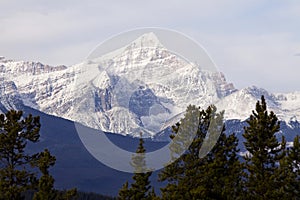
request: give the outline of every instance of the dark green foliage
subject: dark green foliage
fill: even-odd
[[[223,113],[216,113],[216,108],[212,105],[206,110],[201,110],[193,106],[189,106],[186,113],[185,118],[178,123],[172,128],[176,135],[179,131],[182,135],[189,137],[193,140],[191,144],[180,158],[176,160],[165,168],[160,175],[160,181],[168,181],[167,186],[161,189],[163,199],[236,199],[242,188],[241,184],[242,170],[242,166],[238,159],[237,154],[238,150],[237,147],[238,141],[234,134],[227,137],[224,132],[225,130],[219,123],[223,118]],[[177,142],[171,147],[172,153],[177,153],[186,148],[185,144]],[[214,147],[214,141],[219,137],[217,144]],[[191,131],[195,131],[196,135],[192,137]],[[209,123],[215,123],[211,127]],[[203,152],[208,153],[205,157]]]
[[[118,199],[125,200],[140,200],[153,199],[151,198],[156,196],[155,195],[154,190],[150,191],[151,188],[149,178],[151,176],[152,172],[147,169],[145,161],[145,153],[146,151],[144,147],[144,142],[142,138],[140,138],[139,145],[136,151],[136,153],[132,158],[132,160],[131,165],[135,168],[135,172],[133,176],[133,183],[132,183],[130,188],[129,189],[128,182],[125,183],[119,192]]]
[[[294,172],[295,180],[292,181],[293,184],[295,197],[298,197],[298,200],[300,196],[300,137],[298,136],[296,136],[293,143],[293,147],[288,151],[288,156],[289,164],[290,164],[293,171]]]
[[[128,186],[128,182],[126,182],[119,191],[118,198],[120,200],[129,200],[131,196],[131,192]]]
[[[78,191],[75,199],[78,200],[115,200],[116,198],[104,195],[88,192],[82,192]],[[35,192],[33,191],[28,191],[24,193],[25,200],[32,200]],[[67,192],[65,191],[56,191],[60,194],[63,195]]]
[[[92,193],[78,192],[76,200],[116,200],[116,198],[111,197],[103,195]]]
[[[42,174],[42,175],[39,180],[38,187],[38,192],[36,192],[33,199],[36,200],[49,199],[55,199],[56,195],[56,191],[53,189],[54,181],[53,177],[50,175],[49,174],[49,167],[54,165],[56,160],[54,156],[51,156],[50,152],[46,149],[44,152],[40,153],[39,158],[38,162],[37,160],[37,165],[39,168]]]
[[[152,188],[148,195],[148,199],[151,200],[159,200],[160,199],[159,196],[157,196],[153,187]]]
[[[227,136],[224,132],[225,128],[220,125],[223,119],[223,113],[216,113],[216,108],[212,105],[206,110],[202,110],[193,106],[189,106],[183,119],[173,127],[174,135],[171,136],[172,141],[170,145],[171,155],[172,158],[169,165],[166,166],[159,175],[159,180],[167,182],[165,187],[161,188],[162,194],[162,199],[256,199],[278,199],[282,200],[295,199],[300,199],[300,147],[299,136],[295,137],[293,147],[286,149],[286,142],[283,136],[280,143],[276,137],[276,133],[280,130],[280,125],[275,113],[267,111],[267,106],[263,95],[260,102],[258,101],[255,109],[247,122],[250,125],[244,128],[245,131],[243,135],[246,140],[244,144],[249,153],[244,156],[245,164],[239,161],[238,153],[239,153],[237,137],[233,134]],[[134,177],[135,182],[131,185],[138,189],[137,180],[144,186],[134,192],[143,191],[138,198],[145,199],[145,191],[148,191],[148,198],[153,199],[161,199],[153,193],[149,191],[150,187],[145,187],[148,183],[148,177],[139,176],[137,179],[136,173]],[[126,181],[119,193],[120,199],[138,199],[132,194],[132,190]],[[144,166],[144,156],[133,158],[133,162],[138,166]],[[138,149],[142,149],[142,142]],[[144,167],[138,169],[143,171]],[[216,145],[213,144],[218,139]]]
[[[202,143],[205,137],[208,126],[209,119],[208,112],[200,111],[198,107],[192,106],[188,106],[185,116],[179,123],[172,127],[174,134],[175,135],[171,135],[172,142],[170,146],[172,157],[171,164],[165,167],[161,174],[159,176],[159,180],[168,182],[165,188],[161,188],[162,194],[162,199],[192,199],[190,192],[194,187],[194,178],[198,170],[197,170],[199,150]],[[178,158],[178,156],[183,153],[184,154]],[[193,141],[191,145],[189,144]],[[193,134],[196,133],[196,136]]]
[[[226,136],[223,130],[216,145],[208,155],[204,159],[203,157],[204,162],[199,167],[199,171],[197,178],[198,182],[196,187],[192,190],[193,192],[194,198],[207,199],[241,199],[240,195],[243,190],[242,180],[243,174],[243,166],[238,159],[237,154],[239,150],[237,149],[238,141],[235,135],[233,134]]]
[[[44,150],[45,151],[40,153],[36,164],[42,174],[40,178],[38,183],[38,187],[37,191],[34,195],[33,200],[68,200],[75,199],[76,196],[77,198],[77,190],[73,189],[65,191],[58,191],[54,189],[54,179],[49,173],[49,169],[50,167],[55,165],[56,159],[55,157],[51,155],[47,148]]]
[[[284,184],[276,178],[276,174],[278,174],[278,165],[285,155],[285,141],[284,137],[279,143],[275,135],[280,129],[280,124],[276,116],[271,110],[270,114],[267,110],[266,102],[262,95],[261,102],[258,101],[255,109],[247,122],[249,126],[244,128],[245,132],[243,135],[246,140],[244,143],[247,150],[250,154],[245,156],[247,173],[248,173],[246,185],[247,189],[247,193],[251,199],[271,199],[278,198],[280,191],[280,187]],[[285,160],[281,162],[284,164]]]
[[[142,138],[141,138],[139,142],[139,145],[136,152],[137,154],[132,157],[132,165],[135,169],[135,173],[133,177],[133,182],[131,185],[131,195],[132,193],[131,199],[135,200],[142,199],[147,199],[149,190],[151,188],[149,178],[153,172],[149,172],[149,171],[146,166],[145,159],[145,153],[146,151],[144,147],[144,142]]]
[[[33,117],[30,115],[24,118],[22,111],[17,111],[11,110],[4,115],[0,114],[0,195],[0,199],[5,199],[15,200],[24,199],[24,195],[28,196],[31,192],[36,192],[32,199],[39,200],[62,199],[69,200],[76,196],[76,191],[75,189],[63,192],[59,192],[53,189],[54,181],[53,177],[49,173],[49,168],[55,164],[55,157],[51,155],[47,149],[43,152],[31,155],[27,154],[25,150],[28,142],[34,143],[38,141],[39,137],[40,126],[39,117]],[[37,174],[35,168],[38,168],[42,174],[39,180],[37,178]]]
[[[298,180],[300,180],[300,136],[296,136],[293,143],[293,147],[290,148],[288,152],[288,155],[289,161],[298,177]]]
[[[299,136],[296,136],[293,143],[293,148],[292,146],[289,150],[288,148],[287,154],[284,158],[280,160],[280,165],[278,171],[277,169],[276,179],[278,185],[279,183],[281,187],[278,196],[280,196],[282,200],[283,199],[300,199],[300,154]]]
[[[54,199],[59,200],[75,200],[75,199],[77,200],[77,189],[73,188],[75,189],[72,189],[64,191],[56,191],[57,193],[57,197]]]
[[[30,154],[25,153],[25,148],[28,142],[37,142],[39,138],[39,134],[40,126],[39,117],[32,117],[32,114],[22,119],[22,111],[12,111],[0,115],[0,163],[1,167],[0,172],[0,199],[22,199],[21,193],[29,189],[33,189],[36,182],[35,174],[31,170],[31,165],[38,159],[38,154],[28,155]]]

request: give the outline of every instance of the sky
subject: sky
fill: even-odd
[[[85,1],[73,0],[58,1],[28,0],[19,1],[15,0],[0,0],[0,55],[9,59],[31,61],[39,61],[46,64],[57,65],[70,65],[78,63],[85,59],[98,44],[121,32],[144,27],[158,27],[176,30],[192,38],[204,47],[216,64],[219,70],[224,73],[228,81],[233,83],[237,89],[241,89],[253,85],[264,88],[272,92],[287,92],[300,91],[300,25],[300,1],[296,0],[247,0],[243,1],[235,0],[185,1],[173,0],[164,0],[142,1],[138,0],[118,1],[89,0]]]

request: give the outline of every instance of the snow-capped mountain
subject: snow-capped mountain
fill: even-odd
[[[266,97],[269,108],[275,112],[282,121],[297,121],[300,117],[300,93],[280,94],[272,94],[262,89],[255,87],[251,87],[240,90],[235,89],[232,83],[227,83],[223,74],[219,72],[203,70],[199,64],[192,63],[165,48],[154,33],[148,33],[141,36],[124,47],[72,66],[50,66],[35,62],[13,61],[0,57],[0,110],[15,109],[22,104],[46,113],[81,123],[87,126],[109,132],[138,136],[141,130],[147,136],[152,136],[180,118],[189,104],[205,107],[212,103],[216,104],[219,110],[225,110],[225,119],[237,119],[244,120],[251,114],[256,102],[262,94]]]
[[[221,100],[216,104],[217,108],[222,109],[220,110],[225,110],[225,117],[228,121],[228,119],[239,119],[243,121],[248,118],[252,111],[255,107],[256,102],[261,98],[261,95],[264,95],[267,103],[268,109],[273,111],[278,116],[279,120],[287,122],[299,120],[300,114],[300,92],[286,93],[288,94],[280,93],[273,93],[275,94],[270,93],[264,89],[255,86],[251,86],[240,90],[233,93],[227,96]]]

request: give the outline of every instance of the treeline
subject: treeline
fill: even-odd
[[[120,190],[117,199],[126,200],[169,199],[249,199],[253,200],[260,199],[300,199],[300,149],[299,136],[295,137],[292,147],[287,148],[285,138],[277,139],[276,135],[280,130],[280,124],[276,114],[268,111],[264,96],[257,102],[256,107],[247,121],[248,126],[244,127],[244,133],[246,154],[242,156],[238,146],[238,139],[234,133],[226,135],[224,126],[219,127],[219,122],[223,120],[223,112],[218,113],[215,107],[211,106],[204,110],[194,106],[189,106],[183,119],[173,126],[172,143],[170,147],[172,158],[169,163],[159,174],[158,181],[164,183],[164,187],[160,188],[160,195],[156,194],[149,179],[152,173],[145,163],[145,153],[144,142],[141,138],[135,155],[132,159],[132,165],[136,170],[130,182],[126,182]],[[47,150],[33,154],[28,154],[25,150],[27,144],[39,142],[40,119],[31,115],[24,117],[22,111],[11,111],[0,115],[0,200],[6,200],[33,199],[38,200],[59,199],[113,199],[113,198],[91,193],[78,192],[75,188],[67,191],[59,191],[54,188],[54,179],[49,172],[49,168],[55,165],[56,158]],[[218,143],[213,145],[216,138]],[[190,133],[195,131],[195,135]]]
[[[116,198],[108,196],[95,193],[89,192],[84,192],[78,191],[75,197],[73,197],[73,199],[80,200],[116,200]],[[24,200],[32,200],[34,196],[35,192],[33,191],[27,191],[23,193],[24,197]],[[61,194],[66,192],[64,191],[60,191]]]
[[[132,184],[126,182],[120,190],[118,196],[119,200],[176,199],[190,200],[199,199],[217,199],[231,199],[256,200],[278,199],[285,200],[300,199],[300,151],[299,136],[295,137],[292,147],[287,148],[285,138],[277,139],[276,135],[280,130],[280,123],[277,117],[273,112],[269,112],[263,95],[260,102],[258,101],[254,110],[247,121],[248,126],[244,127],[244,132],[243,136],[245,140],[244,144],[247,151],[245,155],[240,155],[240,150],[238,148],[238,139],[234,133],[227,135],[225,133],[225,127],[219,127],[220,136],[217,131],[211,130],[211,127],[217,128],[218,122],[223,119],[223,113],[217,113],[215,106],[210,106],[206,110],[202,110],[194,106],[189,106],[184,118],[173,127],[173,135],[171,135],[173,142],[170,148],[173,160],[159,173],[158,181],[165,183],[164,188],[159,188],[161,192],[159,196],[155,194],[154,189],[151,185],[149,178],[152,172],[147,172],[144,154],[143,140],[140,138],[140,143],[136,152],[141,154],[132,158],[132,165],[137,169],[133,176]],[[182,138],[191,136],[191,127],[197,123],[196,134],[193,138],[191,145],[187,146]],[[215,137],[218,137],[216,145],[210,150],[209,147],[213,142]],[[200,153],[203,152],[202,145],[210,151],[204,156]],[[181,156],[175,156],[184,151]]]

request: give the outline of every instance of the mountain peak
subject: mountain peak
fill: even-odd
[[[241,92],[251,95],[257,99],[258,100],[260,100],[262,95],[266,97],[264,98],[268,98],[272,99],[273,97],[273,95],[263,88],[261,88],[253,85],[248,87],[247,87],[241,90]]]
[[[152,32],[147,32],[149,33],[145,33],[132,42],[129,46],[137,48],[146,47],[163,47],[163,46],[156,35]]]

